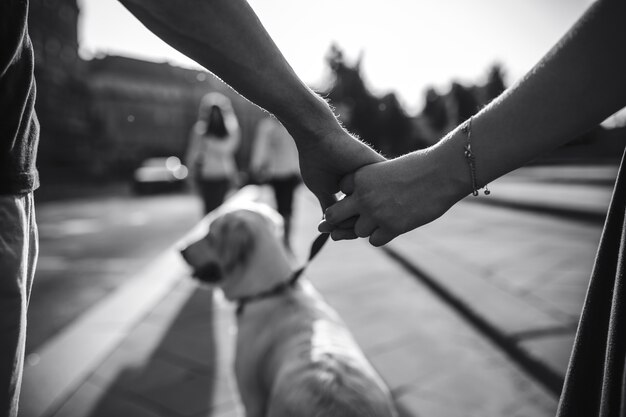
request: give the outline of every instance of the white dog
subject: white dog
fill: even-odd
[[[230,209],[218,215],[210,225],[209,233],[202,239],[182,251],[183,256],[195,270],[195,278],[220,287],[228,300],[240,303],[237,320],[238,329],[235,362],[236,379],[247,417],[311,417],[316,416],[359,417],[398,416],[387,387],[366,358],[335,311],[331,309],[308,281],[298,277],[282,244],[280,215],[265,205],[252,204],[246,208]]]

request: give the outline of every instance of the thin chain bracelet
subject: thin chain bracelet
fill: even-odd
[[[468,163],[470,172],[470,176],[472,184],[472,196],[478,196],[480,188],[484,188],[484,194],[489,196],[490,192],[486,184],[484,187],[480,187],[477,185],[476,174],[475,157],[472,151],[471,146],[471,126],[473,117],[470,117],[466,123],[462,126],[461,130],[465,133],[467,140],[465,147],[464,155]]]

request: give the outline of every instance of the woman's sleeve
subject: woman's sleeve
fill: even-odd
[[[189,169],[191,170],[195,165],[199,155],[199,147],[200,143],[199,141],[200,137],[199,132],[200,127],[197,121],[192,128],[190,132],[188,144],[184,162]]]
[[[237,151],[240,145],[241,141],[241,132],[239,124],[237,118],[233,113],[227,119],[227,126],[229,133],[229,138],[225,141],[227,146],[227,151],[233,154]]]
[[[254,171],[258,171],[264,168],[267,163],[268,158],[269,136],[271,127],[267,119],[263,119],[258,125],[252,146],[253,151],[250,163],[250,168]]]

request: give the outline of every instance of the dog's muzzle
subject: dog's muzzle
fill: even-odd
[[[202,282],[210,284],[217,284],[222,278],[223,274],[220,266],[214,259],[210,259],[206,254],[210,253],[207,247],[207,243],[202,239],[185,248],[180,251],[182,258],[192,267],[193,271],[192,276]]]
[[[220,267],[216,263],[212,262],[195,269],[193,277],[203,282],[210,284],[217,284],[221,280],[222,276],[222,272]]]

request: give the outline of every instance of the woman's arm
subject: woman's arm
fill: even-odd
[[[188,169],[188,178],[191,179],[195,178],[198,158],[199,157],[200,145],[199,141],[201,133],[201,131],[207,127],[201,122],[196,122],[192,127],[189,135],[189,139],[186,152],[185,157],[184,163]]]
[[[250,169],[254,175],[259,176],[266,170],[268,165],[269,137],[272,123],[268,118],[264,118],[259,123],[256,129],[256,133],[252,145],[252,151],[250,163]]]
[[[530,160],[569,141],[595,126],[626,105],[626,3],[622,0],[598,0],[554,48],[516,85],[508,90],[474,117],[472,125],[472,150],[475,156],[477,183],[483,185],[519,167]],[[333,237],[339,239],[370,236],[371,244],[381,245],[401,234],[438,218],[454,204],[472,191],[468,162],[464,156],[464,147],[468,137],[458,128],[434,146],[391,161],[363,168],[343,181],[344,191],[352,194],[326,211],[326,223],[320,224],[320,230],[333,231]],[[337,229],[333,225],[355,215],[361,215],[353,230]]]

